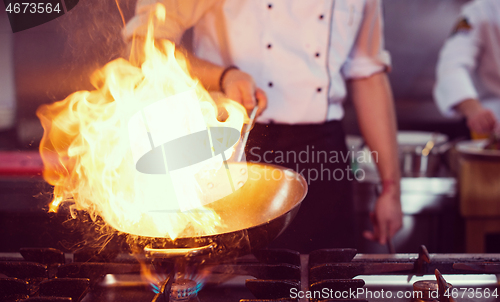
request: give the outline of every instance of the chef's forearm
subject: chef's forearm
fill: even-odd
[[[191,75],[200,80],[200,81],[205,88],[210,91],[221,91],[220,82],[220,78],[225,68],[225,67],[220,66],[199,58],[191,52],[184,50],[183,53],[188,55],[187,56],[189,64],[189,68]]]
[[[398,157],[396,134],[397,129],[393,99],[389,82],[385,73],[378,73],[368,78],[351,80],[349,84],[350,91],[356,110],[361,131],[367,143],[371,150],[376,152],[378,156],[377,164],[384,186],[384,190],[392,190],[397,193],[399,189],[400,173]]]
[[[186,56],[188,63],[188,68],[192,76],[200,80],[200,81],[205,88],[210,91],[220,91],[219,81],[225,67],[220,66],[199,58],[195,55],[184,48],[180,46],[176,46],[176,51],[179,51]],[[145,40],[141,37],[136,37],[136,39],[128,42],[125,55],[134,65],[140,65],[144,58],[144,46]],[[161,44],[161,41],[157,42]]]
[[[483,108],[481,104],[477,99],[471,98],[472,99],[467,99],[461,102],[454,107],[454,109],[461,113],[463,116],[468,117],[472,115],[479,110]]]

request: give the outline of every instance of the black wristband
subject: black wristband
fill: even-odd
[[[224,89],[223,88],[223,81],[225,76],[229,71],[234,69],[238,70],[240,69],[236,66],[232,65],[227,67],[223,70],[223,71],[220,77],[219,82],[220,91],[224,93],[225,93]]]

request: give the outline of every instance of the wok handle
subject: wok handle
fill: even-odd
[[[205,246],[190,248],[177,248],[161,249],[157,249],[149,247],[145,247],[144,250],[147,257],[158,258],[162,258],[185,257],[190,257],[197,256],[209,253],[215,250],[218,245],[214,242],[213,242]]]
[[[236,162],[241,162],[244,154],[250,130],[252,129],[256,116],[257,112],[259,108],[258,106],[259,105],[255,106],[251,112],[249,117],[249,121],[244,130],[244,132],[242,136],[240,145],[235,155]]]

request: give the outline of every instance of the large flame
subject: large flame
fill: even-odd
[[[125,59],[116,59],[94,73],[91,79],[96,90],[75,92],[64,100],[40,107],[37,112],[45,131],[40,146],[40,150],[45,166],[44,177],[54,188],[54,197],[50,206],[50,211],[56,211],[63,202],[73,202],[73,209],[87,211],[94,218],[101,216],[107,224],[122,232],[144,236],[176,238],[186,236],[213,234],[221,224],[220,218],[214,211],[202,206],[208,203],[199,186],[199,179],[214,177],[224,166],[220,156],[185,169],[176,181],[177,199],[173,198],[172,188],[165,184],[165,175],[153,175],[137,172],[134,154],[135,141],[131,139],[140,134],[130,119],[139,116],[138,123],[149,132],[158,131],[172,138],[196,132],[194,125],[199,125],[200,121],[190,118],[200,114],[204,117],[201,123],[208,129],[223,126],[241,130],[246,116],[244,108],[235,102],[226,100],[223,105],[228,117],[224,122],[217,120],[217,106],[202,85],[189,75],[186,59],[181,53],[175,51],[175,45],[169,41],[155,41],[153,37],[153,21],[151,21],[145,42],[143,64],[138,68]],[[154,130],[154,123],[148,123],[146,109],[160,102],[172,128]],[[165,13],[164,7],[160,5],[151,19],[163,20]],[[223,158],[229,158],[234,148],[231,144]],[[168,211],[155,211],[158,207],[172,209]]]

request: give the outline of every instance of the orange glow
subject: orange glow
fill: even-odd
[[[119,231],[140,236],[175,238],[200,235],[215,234],[221,223],[220,217],[213,210],[203,207],[218,197],[217,192],[209,197],[199,183],[208,183],[222,173],[225,168],[220,156],[182,170],[183,174],[174,180],[176,185],[174,193],[171,186],[166,185],[167,175],[152,175],[136,171],[137,156],[143,147],[136,142],[135,138],[144,139],[147,135],[134,126],[142,126],[150,136],[157,132],[166,137],[182,137],[196,132],[194,125],[201,124],[208,129],[215,127],[229,127],[240,131],[247,117],[244,108],[235,102],[227,100],[215,103],[210,95],[197,80],[189,75],[186,58],[175,50],[175,45],[168,40],[158,41],[153,38],[153,20],[165,20],[165,8],[158,4],[158,8],[152,16],[145,42],[143,63],[138,67],[121,58],[110,62],[93,74],[91,80],[96,90],[75,92],[62,101],[40,107],[37,112],[44,129],[44,135],[40,145],[40,152],[45,166],[43,178],[54,187],[54,197],[49,209],[54,212],[64,203],[70,202],[73,210],[86,210],[94,220],[100,215],[108,225]],[[154,124],[148,110],[161,103],[169,120]],[[228,117],[224,122],[217,120],[218,108],[222,103]],[[234,150],[234,144],[229,144],[223,155],[228,159]],[[173,125],[167,128],[154,128],[164,124]],[[202,120],[195,120],[195,116],[201,116]]]

